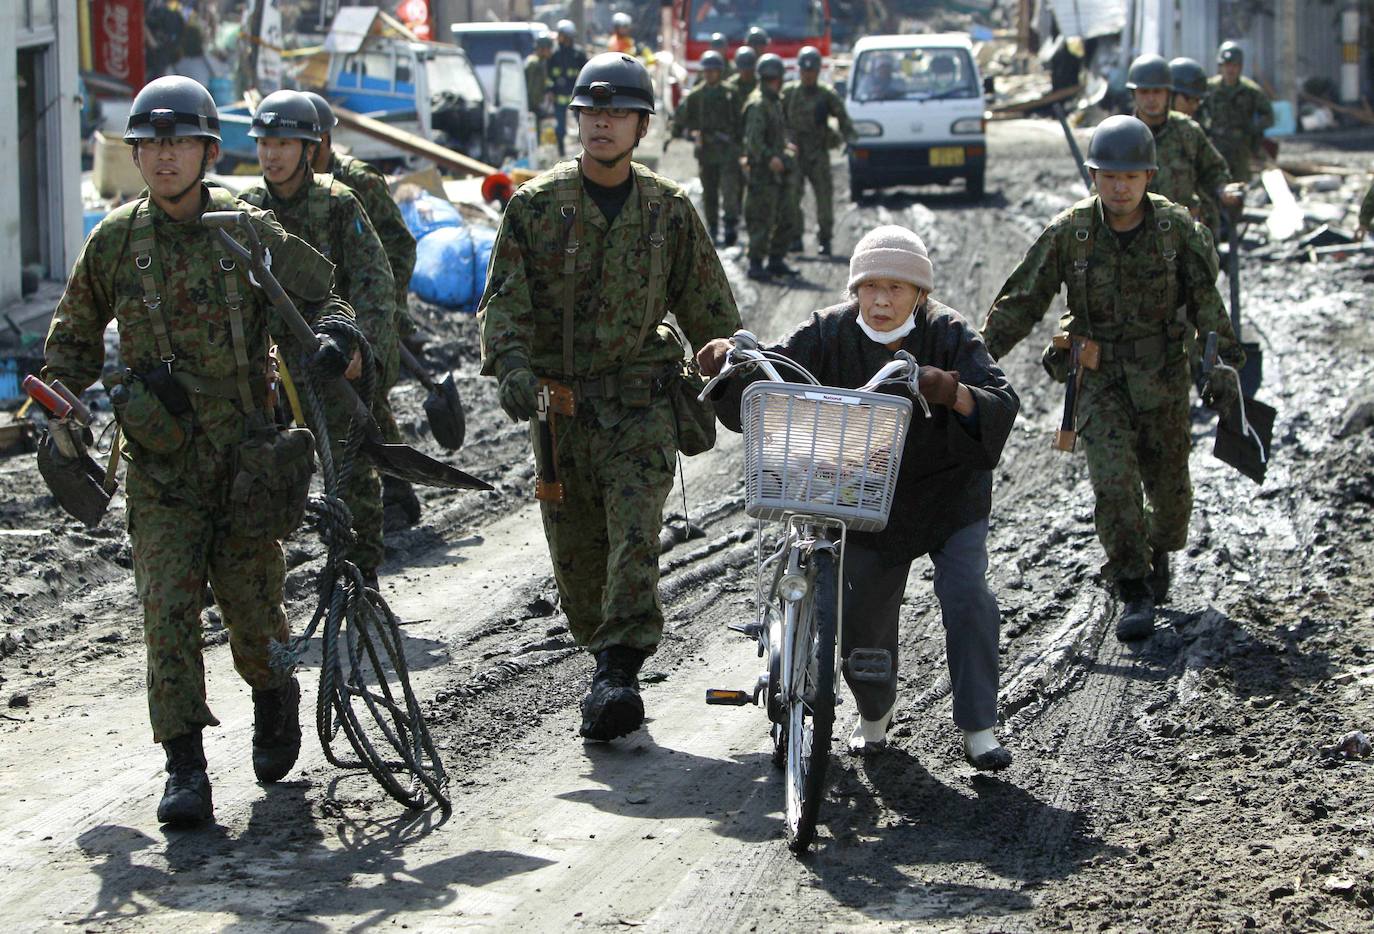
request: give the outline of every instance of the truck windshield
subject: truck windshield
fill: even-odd
[[[709,41],[713,33],[719,32],[742,41],[751,26],[764,27],[773,41],[810,39],[823,35],[825,28],[824,4],[818,0],[695,0],[690,5],[688,20],[691,40]]]
[[[435,52],[427,58],[425,65],[429,86],[429,93],[434,94],[447,91],[462,99],[475,102],[483,100],[483,93],[475,74],[464,55],[448,52]]]
[[[506,31],[487,30],[459,31],[454,34],[455,39],[466,53],[472,65],[476,67],[494,65],[498,52],[509,51],[517,51],[522,58],[532,53],[534,49],[534,35],[527,29]]]
[[[854,66],[854,98],[860,101],[885,100],[922,100],[952,98],[977,98],[980,94],[972,61],[966,49],[945,47],[876,49],[863,52]]]

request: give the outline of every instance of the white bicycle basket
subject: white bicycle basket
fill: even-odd
[[[741,416],[745,444],[746,512],[752,517],[777,521],[789,513],[802,513],[844,520],[851,531],[877,532],[886,526],[900,468],[912,407],[910,399],[886,394],[767,381],[751,383],[743,392]]]

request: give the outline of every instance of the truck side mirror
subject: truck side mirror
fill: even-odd
[[[991,96],[996,93],[994,76],[989,75],[983,78],[983,93],[987,96]]]
[[[846,97],[847,93],[847,79],[839,79],[834,82],[833,87],[837,94],[842,98]]]

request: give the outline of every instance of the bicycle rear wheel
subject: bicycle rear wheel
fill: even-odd
[[[820,805],[825,793],[825,783],[834,719],[835,697],[835,650],[838,604],[836,556],[820,548],[810,556],[814,569],[810,593],[796,610],[796,618],[784,656],[790,674],[785,723],[787,737],[785,775],[786,796],[785,819],[788,845],[795,853],[805,852],[814,838]]]

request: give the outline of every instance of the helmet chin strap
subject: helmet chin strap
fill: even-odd
[[[309,144],[302,139],[302,145],[300,158],[295,168],[290,176],[286,179],[284,183],[290,183],[299,175],[312,172],[307,150]],[[278,187],[279,186],[265,179],[264,180],[270,190],[275,194]]]
[[[173,205],[177,204],[191,192],[202,185],[208,163],[208,140],[204,145],[201,164],[195,180],[175,195],[167,196],[164,198]]]

